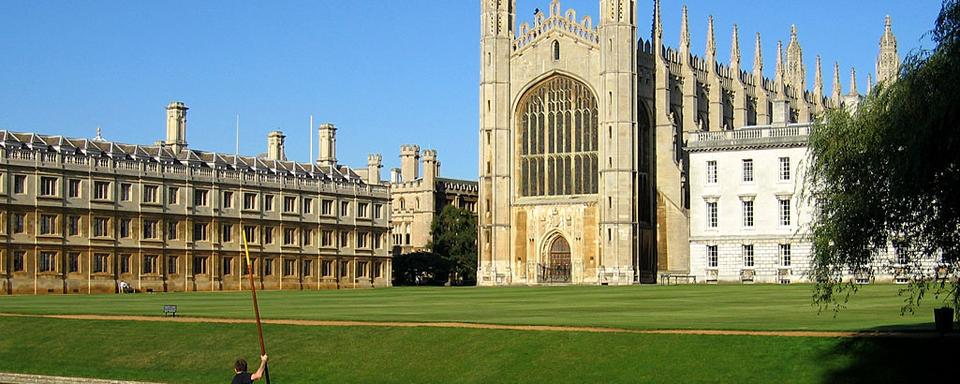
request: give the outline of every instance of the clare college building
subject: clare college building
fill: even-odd
[[[317,162],[305,164],[286,160],[283,133],[274,131],[267,137],[267,154],[254,157],[201,151],[188,148],[186,140],[186,105],[175,101],[166,107],[166,140],[153,145],[129,145],[101,139],[78,139],[52,135],[0,131],[0,196],[3,206],[0,221],[0,293],[25,294],[114,292],[121,281],[140,292],[234,290],[249,289],[244,270],[242,238],[247,237],[257,286],[264,289],[314,289],[389,286],[392,277],[389,253],[389,189],[377,183],[370,184],[351,168],[337,164],[334,125],[319,125],[320,151]],[[379,168],[371,171],[379,180]]]
[[[557,0],[525,21],[516,14],[516,0],[482,0],[481,5],[480,66],[479,285],[567,283],[582,284],[618,284],[651,283],[668,274],[712,282],[802,282],[809,260],[809,209],[800,192],[807,136],[814,122],[827,108],[855,108],[860,98],[852,72],[849,93],[841,89],[839,64],[833,64],[832,91],[826,93],[820,56],[813,60],[813,83],[808,83],[808,68],[797,27],[784,28],[786,44],[776,39],[762,41],[760,34],[744,33],[728,19],[726,31],[715,31],[713,17],[701,21],[709,26],[695,55],[685,5],[681,13],[679,44],[671,48],[663,35],[660,1],[601,0],[596,18],[562,8]],[[876,72],[866,81],[894,81],[900,65],[889,16],[880,43]],[[730,58],[717,57],[718,32],[730,46]],[[651,17],[638,20],[638,4],[650,10]],[[774,62],[773,78],[764,77],[764,67]],[[638,38],[638,26],[652,35]]]

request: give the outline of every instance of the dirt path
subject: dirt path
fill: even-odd
[[[263,324],[335,327],[410,327],[437,328],[456,328],[498,330],[608,333],[649,334],[706,335],[801,337],[837,337],[842,338],[865,337],[893,337],[920,338],[939,337],[936,332],[882,332],[820,331],[784,331],[672,329],[652,330],[575,326],[511,325],[455,322],[402,322],[356,321],[302,320],[264,319]],[[187,317],[133,316],[109,315],[39,315],[0,313],[0,317],[20,317],[89,320],[192,323],[237,324],[252,324],[255,320],[245,319]]]

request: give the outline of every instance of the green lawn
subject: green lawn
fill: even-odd
[[[361,320],[376,321],[451,321],[507,324],[572,325],[650,329],[814,330],[860,330],[884,327],[932,327],[932,299],[915,315],[900,316],[903,298],[898,296],[899,285],[878,285],[864,287],[849,304],[848,308],[835,315],[831,310],[818,314],[817,308],[811,304],[811,287],[806,285],[777,286],[773,285],[699,285],[695,286],[559,287],[464,288],[398,288],[366,290],[281,292],[267,291],[259,293],[262,317],[276,319]],[[177,304],[182,315],[189,316],[251,318],[250,292],[170,293],[123,295],[15,296],[0,297],[0,312],[36,314],[102,314],[159,315],[162,304]]]
[[[316,327],[269,325],[265,327],[271,361],[271,377],[275,383],[479,383],[756,382],[826,383],[841,382],[929,382],[939,374],[935,367],[949,366],[948,354],[936,351],[956,350],[958,339],[856,339],[742,336],[699,336],[485,330],[364,327]],[[0,371],[159,381],[170,383],[226,383],[230,378],[232,361],[241,355],[252,361],[257,351],[256,331],[253,325],[94,321],[29,318],[0,318]]]
[[[337,327],[266,325],[264,331],[273,363],[271,377],[278,383],[345,382],[349,383],[634,382],[777,382],[821,383],[846,382],[930,382],[951,364],[960,338],[837,338],[676,335],[431,328]],[[391,321],[456,321],[509,324],[580,325],[645,329],[847,330],[931,328],[931,302],[916,316],[899,316],[898,286],[866,286],[843,312],[819,314],[810,302],[811,286],[723,285],[715,286],[678,286],[491,288],[394,288],[390,289],[259,293],[264,318]],[[255,362],[257,350],[256,328],[251,324],[217,324],[70,320],[24,317],[0,317],[0,371],[189,383],[228,382],[232,361],[241,355]],[[251,318],[249,292],[214,292],[122,295],[0,296],[0,312],[31,314],[100,314],[159,315],[162,304],[177,304],[183,316]]]

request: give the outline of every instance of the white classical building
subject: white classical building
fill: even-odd
[[[740,129],[718,132],[696,132],[691,134],[688,144],[691,177],[690,276],[696,276],[696,282],[719,283],[728,282],[785,284],[812,281],[808,275],[811,264],[811,223],[816,207],[804,189],[805,171],[808,165],[807,139],[813,128],[811,123],[789,124],[781,120],[770,125],[745,127]],[[928,274],[938,274],[941,267],[934,259],[924,259],[917,264],[891,244],[887,253],[874,259],[867,270],[855,271],[847,270],[844,278],[863,284],[878,282],[907,283],[918,271]]]
[[[811,201],[803,192],[804,172],[808,162],[807,144],[814,120],[797,114],[789,99],[790,77],[803,78],[802,64],[799,75],[789,75],[801,55],[794,28],[787,51],[787,70],[781,63],[782,53],[778,46],[776,76],[771,84],[775,92],[767,108],[770,112],[768,124],[732,125],[733,129],[688,131],[685,146],[690,159],[688,163],[690,218],[689,235],[690,275],[695,276],[698,282],[731,282],[788,283],[809,281],[808,271],[811,264],[810,223],[814,213]],[[868,271],[848,271],[849,277],[865,284],[876,280],[907,282],[907,261],[891,252],[891,257],[876,260]],[[896,51],[896,40],[892,33],[890,18],[887,17],[877,62],[877,76],[880,81],[894,81],[900,64]],[[861,97],[856,88],[855,74],[851,74],[849,94],[841,95],[838,64],[834,66],[833,107],[856,108]],[[815,75],[815,100],[821,100],[823,79],[818,56]],[[793,89],[806,97],[810,95],[800,87]],[[868,75],[868,88],[873,80]]]
[[[811,217],[811,206],[802,193],[803,171],[806,165],[807,140],[812,124],[788,124],[774,116],[774,123],[766,126],[751,126],[729,131],[692,133],[688,146],[690,157],[691,213],[690,239],[691,273],[700,281],[788,283],[804,280],[810,260],[809,224]]]

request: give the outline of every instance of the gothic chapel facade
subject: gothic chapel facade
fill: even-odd
[[[785,56],[779,41],[774,79],[764,79],[760,37],[757,33],[752,72],[741,66],[738,30],[733,26],[730,64],[721,64],[717,58],[712,16],[709,21],[705,58],[691,54],[686,7],[683,11],[679,49],[669,48],[663,43],[659,0],[654,0],[652,42],[637,39],[636,0],[601,0],[599,21],[577,16],[575,10],[562,10],[558,0],[553,0],[547,11],[536,13],[532,24],[515,20],[516,0],[481,0],[479,261],[478,280],[479,285],[567,283],[582,284],[612,284],[653,283],[660,272],[686,272],[690,271],[688,156],[684,148],[685,132],[729,130],[746,126],[769,125],[773,120],[807,124],[826,109],[858,101],[854,82],[849,95],[840,95],[839,67],[835,64],[832,96],[824,96],[820,60],[817,56],[813,90],[806,90],[806,72],[795,26]],[[897,61],[878,60],[878,81],[895,75]]]

